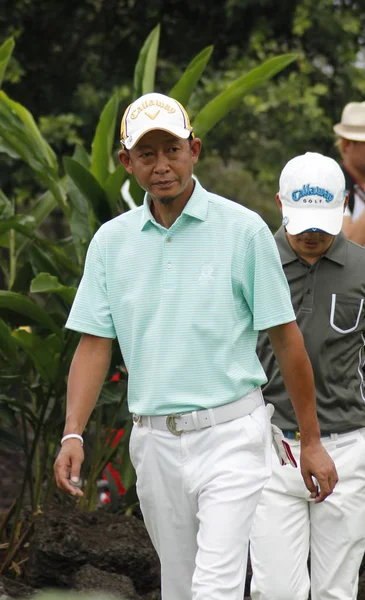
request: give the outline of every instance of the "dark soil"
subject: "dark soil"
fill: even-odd
[[[145,528],[139,508],[135,508],[130,516],[126,516],[121,500],[120,512],[113,513],[109,505],[89,513],[78,510],[73,499],[57,494],[52,505],[37,517],[29,546],[22,554],[17,556],[11,570],[4,576],[0,576],[0,600],[31,597],[40,590],[73,590],[78,593],[103,592],[124,600],[160,600],[160,570],[159,561]],[[7,510],[19,491],[24,465],[21,454],[1,451],[0,460],[0,515]],[[358,600],[365,600],[365,561],[363,561],[360,571]],[[250,565],[248,564],[245,595],[245,600],[249,600]],[[7,550],[1,548],[0,540],[0,566]],[[26,510],[22,518],[27,519]]]

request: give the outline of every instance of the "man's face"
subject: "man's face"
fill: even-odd
[[[171,134],[161,130],[156,130],[147,133],[143,136],[133,149],[129,151],[123,150],[119,153],[119,158],[129,174],[134,174],[140,186],[154,198],[164,204],[168,204],[176,198],[180,198],[187,201],[191,194],[194,185],[192,179],[193,165],[197,162],[201,147],[201,141],[197,138],[191,140],[184,140],[176,137]]]
[[[355,170],[360,172],[365,175],[365,142],[348,141],[345,151],[345,155],[347,160],[347,165],[351,170],[351,167]]]
[[[291,235],[286,231],[286,236],[291,247],[297,255],[309,263],[314,264],[330,247],[334,240],[335,236],[319,231],[315,231],[308,230],[296,235]]]

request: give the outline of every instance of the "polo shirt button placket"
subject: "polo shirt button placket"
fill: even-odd
[[[174,256],[172,255],[173,249],[173,245],[170,243],[173,241],[173,237],[169,234],[165,236],[163,247],[163,268],[164,272],[163,281],[163,288],[165,292],[172,292],[176,287],[176,273],[174,267]]]

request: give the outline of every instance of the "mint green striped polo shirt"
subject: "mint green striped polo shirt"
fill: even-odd
[[[142,206],[127,212],[102,225],[90,243],[83,275],[66,326],[72,330],[108,338],[117,337],[129,375],[128,400],[130,412],[152,416],[213,407],[236,400],[268,380],[255,352],[258,331],[295,320],[288,286],[273,236],[259,215],[234,202],[209,192],[196,181],[194,191],[182,213],[168,230],[156,222],[151,214],[148,194]]]

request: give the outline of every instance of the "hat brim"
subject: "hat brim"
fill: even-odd
[[[132,140],[128,143],[128,138],[123,142],[122,142],[126,149],[129,150],[133,149],[134,147],[140,140],[145,134],[151,131],[159,130],[164,131],[171,134],[176,137],[182,139],[188,139],[192,133],[192,129],[190,130],[182,128],[177,127],[165,128],[167,127],[155,126],[145,129],[138,130],[134,135]]]
[[[290,235],[296,235],[313,228],[319,229],[331,235],[338,235],[341,231],[343,220],[344,210],[342,206],[331,209],[327,207],[321,208],[307,208],[309,207],[301,208],[283,207],[283,217],[286,221],[285,228]]]
[[[365,127],[357,127],[359,128],[347,126],[339,123],[333,126],[333,129],[338,136],[347,139],[351,141],[356,141],[365,142]]]

